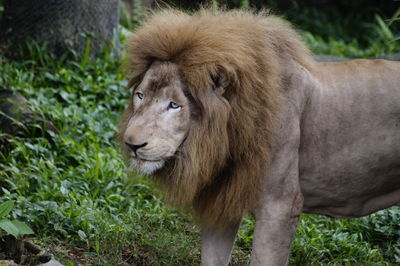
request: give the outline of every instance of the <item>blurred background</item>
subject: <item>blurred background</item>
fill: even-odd
[[[220,6],[225,8],[266,9],[287,19],[303,32],[304,36],[315,53],[338,54],[354,57],[370,56],[394,52],[397,47],[395,41],[400,32],[399,11],[400,3],[396,0],[382,0],[378,1],[368,0],[335,0],[210,0],[191,1],[187,0],[164,0],[160,1],[152,0],[87,0],[83,1],[75,0],[66,1],[34,0],[3,0],[1,5],[0,40],[3,44],[7,42],[14,54],[25,41],[31,39],[40,44],[46,44],[48,48],[56,54],[60,55],[71,49],[80,54],[84,54],[86,47],[92,56],[102,51],[102,44],[114,45],[114,52],[118,54],[119,42],[118,33],[121,26],[125,30],[131,30],[138,26],[148,13],[161,7],[174,7],[187,10],[194,10],[202,6],[211,7]],[[340,49],[341,43],[346,43],[349,47]],[[319,43],[327,43],[326,48]],[[363,49],[362,53],[356,49]]]
[[[123,71],[124,48],[126,37],[139,26],[152,11],[168,6],[183,9],[191,12],[202,6],[248,9],[267,9],[293,23],[318,60],[337,61],[353,58],[385,58],[400,61],[400,0],[225,0],[177,1],[126,0],[0,0],[0,266],[4,260],[27,265],[37,265],[53,258],[66,265],[200,265],[199,229],[193,222],[190,210],[176,210],[164,204],[150,180],[126,169],[115,137],[119,118],[131,94],[126,88],[128,78]],[[341,220],[315,215],[302,215],[291,251],[289,265],[400,265],[400,209],[396,207],[363,218]],[[251,216],[243,219],[234,249],[231,265],[248,265],[254,224]]]

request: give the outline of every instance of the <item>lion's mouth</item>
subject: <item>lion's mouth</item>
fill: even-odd
[[[146,159],[138,157],[132,157],[135,159],[139,161],[140,162],[155,162],[160,160],[154,160]]]
[[[165,162],[164,160],[160,159],[157,160],[153,159],[141,158],[138,156],[131,156],[131,167],[143,173],[148,174],[152,174],[163,167]]]
[[[137,160],[139,162],[160,162],[164,160],[161,159],[150,159],[137,156],[136,156],[133,154],[131,154],[131,158],[134,160]]]

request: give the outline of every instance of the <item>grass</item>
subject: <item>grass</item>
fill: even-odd
[[[200,264],[199,229],[192,222],[189,211],[178,211],[163,204],[153,186],[147,179],[128,172],[120,155],[115,137],[119,117],[129,97],[129,92],[124,89],[127,82],[120,69],[120,63],[107,52],[93,60],[76,60],[57,59],[38,46],[30,43],[26,56],[29,60],[9,60],[0,54],[0,82],[25,96],[33,109],[52,121],[59,130],[58,134],[50,132],[34,138],[28,134],[17,136],[7,135],[8,143],[7,152],[0,153],[0,202],[15,200],[15,206],[10,218],[23,221],[30,225],[35,232],[33,240],[43,246],[50,249],[67,265],[82,263],[100,265],[196,265]],[[290,263],[294,265],[326,264],[391,265],[400,263],[400,208],[392,208],[361,219],[336,220],[317,215],[302,215],[291,252]],[[390,43],[393,47],[388,48],[384,39],[378,39],[364,50],[358,43],[326,38],[305,32],[305,38],[315,52],[354,57],[380,54],[400,48],[399,43]],[[245,217],[241,227],[232,259],[234,266],[248,263],[254,225],[252,217]]]

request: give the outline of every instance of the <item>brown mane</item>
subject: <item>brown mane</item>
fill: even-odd
[[[193,125],[187,138],[178,151],[177,157],[170,161],[164,169],[156,174],[157,178],[167,199],[175,205],[193,205],[202,222],[207,224],[222,225],[237,221],[242,217],[243,213],[252,209],[259,198],[259,190],[271,156],[269,152],[276,117],[279,110],[279,100],[282,81],[283,63],[288,59],[295,60],[308,69],[313,66],[307,50],[296,32],[285,22],[275,16],[241,11],[218,11],[202,10],[191,15],[175,10],[163,10],[151,16],[127,41],[128,48],[127,69],[134,79],[142,76],[154,61],[169,61],[178,65],[188,93],[200,111],[199,117],[193,119]],[[222,97],[212,90],[213,77],[223,76],[225,92]],[[121,130],[125,129],[126,117],[122,122]]]

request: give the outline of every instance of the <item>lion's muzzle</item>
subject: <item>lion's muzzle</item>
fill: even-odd
[[[134,152],[137,157],[137,150],[140,148],[144,147],[148,144],[147,142],[137,145],[138,144],[134,144],[127,142],[124,143],[130,148],[128,149],[130,149]]]

